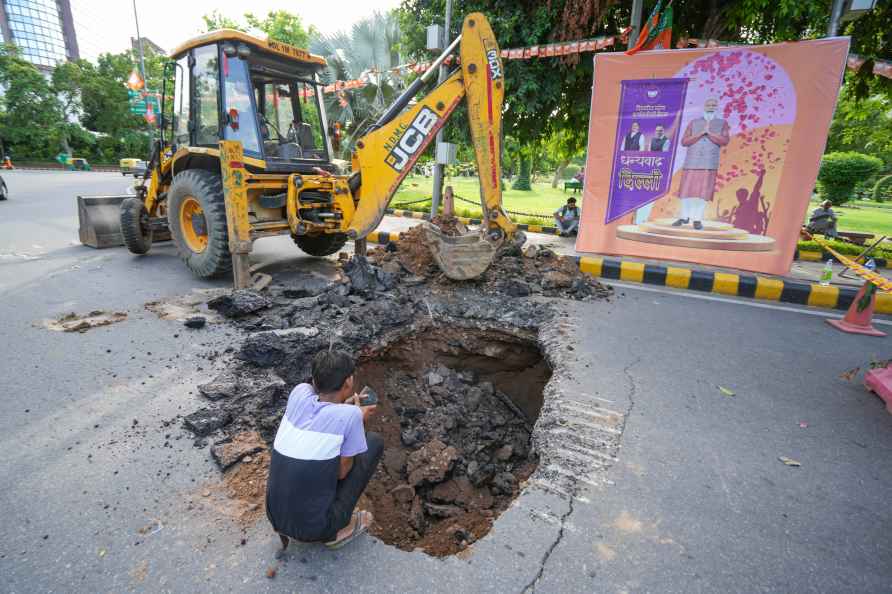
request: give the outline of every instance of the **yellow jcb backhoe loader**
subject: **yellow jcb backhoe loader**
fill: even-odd
[[[133,197],[122,200],[120,211],[121,233],[129,250],[139,255],[149,251],[154,231],[169,230],[181,257],[195,274],[204,278],[233,272],[236,289],[247,286],[250,282],[248,259],[254,239],[288,233],[303,251],[320,257],[339,251],[347,240],[362,240],[379,225],[390,200],[413,165],[462,100],[466,98],[479,175],[484,221],[479,234],[448,238],[429,224],[424,231],[435,260],[447,276],[457,279],[474,278],[487,269],[499,244],[515,235],[517,229],[501,209],[501,116],[504,92],[504,73],[496,41],[486,18],[478,12],[465,17],[462,34],[388,109],[356,144],[351,171],[333,160],[319,74],[326,62],[320,57],[275,41],[264,41],[233,30],[214,31],[189,41],[172,52],[173,96],[163,88],[161,132],[148,165],[147,180]],[[421,100],[409,104],[460,42],[461,67]]]

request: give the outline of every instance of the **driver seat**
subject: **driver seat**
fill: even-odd
[[[316,148],[312,127],[309,123],[303,122],[295,122],[296,126],[296,134],[298,143],[304,151],[309,150],[315,150]]]

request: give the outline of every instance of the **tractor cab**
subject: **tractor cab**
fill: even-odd
[[[174,88],[172,97],[164,97],[165,113],[172,115],[164,126],[164,139],[174,157],[174,170],[182,169],[176,162],[182,157],[211,152],[215,154],[221,140],[241,141],[247,166],[259,172],[272,173],[311,173],[317,168],[334,172],[319,74],[325,66],[325,60],[306,51],[275,41],[264,41],[235,30],[217,30],[192,39],[174,50]]]

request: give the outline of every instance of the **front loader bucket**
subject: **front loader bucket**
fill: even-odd
[[[472,233],[455,236],[449,236],[442,233],[436,226],[425,222],[422,228],[422,235],[433,256],[434,261],[448,278],[455,280],[466,280],[476,278],[488,269],[500,244],[486,240],[481,233]]]
[[[103,248],[120,246],[124,244],[120,226],[120,206],[124,199],[133,196],[122,195],[118,196],[77,196],[79,224],[79,239],[82,244],[95,248]]]

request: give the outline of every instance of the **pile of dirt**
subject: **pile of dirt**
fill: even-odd
[[[443,234],[449,236],[458,236],[468,233],[468,229],[458,218],[453,216],[449,217],[443,215],[439,215],[430,220],[432,224],[438,227]]]
[[[371,532],[385,542],[405,550],[420,548],[430,555],[442,556],[456,553],[486,534],[495,518],[507,507],[536,466],[536,457],[530,450],[530,422],[509,397],[488,381],[481,381],[473,370],[457,371],[441,365],[421,370],[393,366],[408,363],[386,358],[369,360],[360,366],[356,377],[385,396],[368,428],[384,436],[385,452],[379,469],[364,495],[365,508],[374,513],[375,523]],[[539,394],[547,378],[547,373],[538,378]]]
[[[438,269],[422,234],[422,226],[418,225],[400,234],[400,243],[387,248],[378,248],[370,251],[369,257],[374,263],[381,264],[395,259],[411,274],[422,277],[432,277],[439,273]]]

